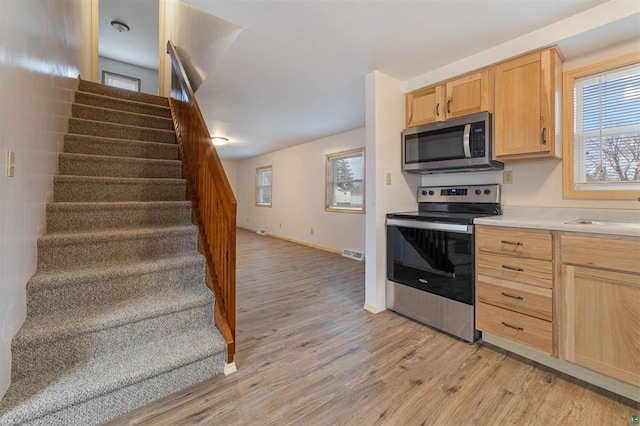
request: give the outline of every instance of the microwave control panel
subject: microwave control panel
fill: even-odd
[[[482,122],[472,124],[471,129],[470,144],[472,157],[485,157],[485,141],[486,139],[485,124],[486,123]]]

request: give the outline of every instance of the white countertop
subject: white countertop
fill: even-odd
[[[573,208],[566,208],[516,207],[504,206],[503,215],[480,218],[474,220],[475,224],[496,226],[511,227],[590,233],[632,236],[640,236],[640,210],[583,209]],[[579,219],[596,220],[621,223],[617,225],[567,224],[566,222],[573,221]]]

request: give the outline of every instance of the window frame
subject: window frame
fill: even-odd
[[[136,83],[137,87],[137,92],[141,92],[141,79],[139,78],[129,76],[112,72],[111,71],[103,70],[102,73],[102,84],[107,85],[105,82],[107,76],[110,76],[122,79],[131,81]],[[120,88],[116,86],[109,85],[107,86],[112,87]],[[123,88],[119,89],[134,91],[129,89]]]
[[[361,147],[338,152],[329,153],[325,155],[325,162],[324,201],[325,212],[333,212],[344,213],[361,214],[365,214],[366,192],[366,184],[365,180],[366,174],[366,166],[365,147]],[[360,153],[363,160],[362,181],[362,207],[359,208],[331,206],[330,203],[328,191],[329,179],[329,164],[331,159],[346,156],[355,153]],[[353,180],[357,182],[361,180]]]
[[[257,167],[255,174],[255,207],[272,207],[273,197],[273,165],[267,165],[265,166]],[[271,189],[271,195],[269,203],[259,203],[259,189],[263,187],[259,185],[259,178],[261,171],[271,169],[271,185],[269,186]]]
[[[640,51],[632,53],[572,70],[563,73],[563,150],[563,198],[568,199],[630,199],[637,200],[639,192],[637,189],[605,189],[601,190],[585,189],[577,189],[575,179],[575,163],[574,134],[574,94],[575,80],[599,74],[628,66],[640,64]]]

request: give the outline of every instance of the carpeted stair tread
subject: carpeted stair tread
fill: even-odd
[[[179,269],[187,267],[204,267],[204,257],[195,251],[169,257],[164,257],[148,260],[138,260],[126,262],[121,262],[111,265],[92,265],[82,268],[47,271],[37,271],[28,282],[27,287],[30,291],[75,285],[85,285],[111,278],[124,277],[135,274],[143,274],[171,269]]]
[[[53,202],[108,202],[131,201],[184,201],[186,197],[186,179],[150,178],[95,177],[62,175],[57,175],[53,177],[54,187]]]
[[[27,317],[68,310],[84,306],[93,306],[121,301],[130,298],[138,298],[146,294],[171,290],[180,290],[206,286],[204,258],[196,251],[142,261],[127,261],[111,265],[102,264],[98,267],[94,265],[85,268],[67,269],[51,271],[39,271],[27,282]]]
[[[139,102],[153,104],[168,107],[168,98],[154,95],[117,88],[85,80],[81,80],[79,86],[79,91],[87,92],[107,96],[134,101]]]
[[[149,178],[174,178],[178,179],[182,178],[182,162],[178,160],[136,158],[69,153],[61,153],[59,156],[59,174],[64,175],[89,176],[118,177]]]
[[[213,295],[205,286],[195,288],[190,291],[167,291],[150,294],[137,299],[123,301],[109,305],[98,307],[84,307],[46,315],[36,316],[26,319],[13,340],[12,345],[13,349],[46,342],[50,342],[100,330],[116,327],[124,324],[136,322],[213,303]]]
[[[141,260],[162,257],[162,253],[169,255],[177,255],[197,249],[197,243],[198,229],[193,225],[184,225],[180,226],[148,228],[112,229],[93,232],[64,232],[46,233],[37,240],[38,249],[37,270],[71,269],[93,264],[98,265],[137,259]]]
[[[85,105],[100,106],[98,107],[124,111],[134,112],[142,114],[159,116],[160,117],[171,118],[171,113],[169,107],[152,104],[103,95],[87,92],[77,91],[75,94],[75,103]]]
[[[72,117],[90,120],[134,126],[157,129],[173,130],[173,121],[169,118],[132,112],[74,103],[72,106]]]
[[[163,227],[104,230],[89,232],[85,231],[75,232],[51,232],[43,234],[38,240],[39,246],[44,247],[51,245],[66,245],[84,243],[88,244],[108,240],[112,241],[151,238],[158,238],[166,235],[173,236],[179,234],[197,234],[197,229],[193,224],[179,226]]]
[[[95,155],[126,157],[179,160],[179,150],[178,145],[159,142],[150,142],[85,135],[67,133],[64,136],[64,152]]]
[[[104,395],[132,384],[139,383],[222,352],[226,350],[226,342],[213,326],[204,326],[191,332],[169,336],[165,339],[145,343],[117,352],[104,355],[76,368],[62,377],[58,377],[58,373],[35,377],[29,377],[14,383],[0,404],[0,424],[16,424],[29,421],[34,421],[55,411]],[[95,424],[94,420],[88,417],[83,424]]]
[[[46,207],[47,211],[46,227],[48,232],[73,232],[87,230],[95,231],[104,229],[146,227],[186,225],[191,223],[191,203],[187,201],[151,201],[145,202],[126,201],[122,202],[60,202],[48,203]]]
[[[80,118],[69,118],[69,133],[96,136],[107,137],[119,139],[130,139],[144,141],[163,143],[176,144],[175,131],[144,127],[99,121]]]

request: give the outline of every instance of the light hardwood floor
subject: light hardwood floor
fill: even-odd
[[[238,306],[236,374],[215,378],[116,419],[112,424],[321,425],[508,425],[629,425],[632,413],[640,413],[639,404],[485,344],[470,345],[388,311],[375,315],[364,311],[364,264],[330,253],[238,230],[237,294]]]

